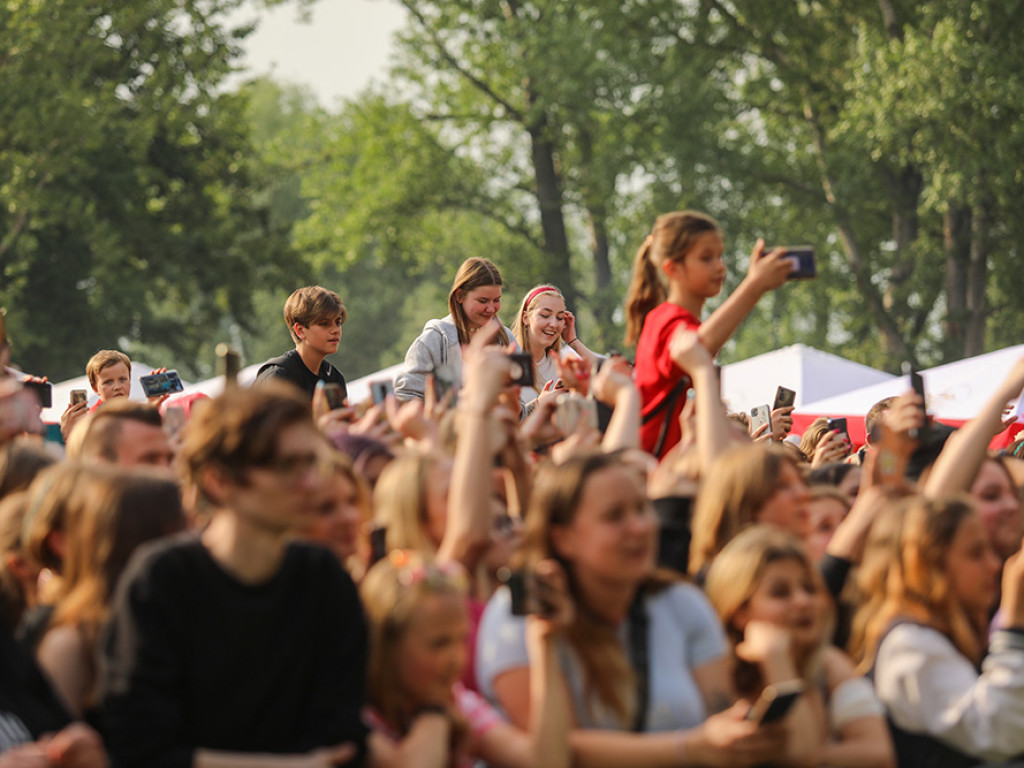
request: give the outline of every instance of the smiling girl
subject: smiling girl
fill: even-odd
[[[456,274],[448,299],[449,316],[428,321],[423,330],[407,351],[403,368],[395,379],[395,396],[400,399],[423,399],[426,386],[426,379],[440,366],[447,366],[455,382],[461,381],[462,367],[462,349],[479,329],[496,319],[501,305],[503,281],[498,269],[489,259],[473,257],[463,262]],[[515,339],[511,330],[501,325],[496,343],[503,346]]]
[[[516,339],[523,351],[531,355],[534,367],[533,375],[535,387],[523,387],[520,398],[528,404],[542,392],[563,388],[558,386],[558,369],[557,358],[564,343],[574,357],[579,357],[589,363],[593,370],[601,357],[587,348],[579,338],[574,314],[566,308],[565,300],[559,289],[552,285],[546,284],[532,288],[523,299],[512,327]]]
[[[800,679],[806,687],[785,721],[791,735],[784,764],[845,768],[887,768],[896,765],[881,706],[869,682],[856,674],[852,660],[828,643],[831,610],[824,584],[801,541],[789,533],[761,524],[741,533],[722,550],[707,573],[706,591],[732,641],[736,658],[735,681],[739,694],[753,701],[765,687]]]
[[[469,620],[466,608],[467,583],[463,569],[454,564],[439,564],[416,552],[396,550],[371,568],[361,586],[361,596],[372,628],[367,720],[373,729],[370,741],[373,767],[468,768],[479,758],[495,768],[565,768],[569,765],[565,692],[557,677],[556,640],[572,613],[562,575],[554,563],[547,563],[538,575],[547,586],[545,597],[555,609],[550,615],[530,617],[528,629],[534,716],[527,731],[505,722],[484,700],[458,683],[466,663]]]

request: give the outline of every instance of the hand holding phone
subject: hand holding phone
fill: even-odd
[[[790,261],[792,266],[786,280],[809,279],[817,276],[815,251],[812,246],[783,246],[784,252],[782,258]],[[765,247],[764,252],[768,252],[774,248]]]
[[[778,385],[772,409],[773,411],[780,408],[793,406],[795,403],[796,391]]]
[[[768,405],[760,405],[753,408],[750,415],[750,434],[760,437],[766,434],[771,437],[773,431],[771,421],[771,410]],[[767,428],[759,435],[757,435],[758,429],[763,426]]]
[[[183,384],[176,369],[139,377],[139,381],[147,398],[160,397],[174,393],[183,391]]]
[[[910,362],[904,362],[902,367],[903,373],[909,377],[912,390],[921,398],[922,402],[921,407],[924,418],[923,426],[918,429],[912,429],[909,436],[914,439],[920,440],[924,440],[928,429],[928,421],[923,377],[914,367]]]
[[[787,682],[767,686],[748,711],[746,719],[764,725],[778,722],[783,719],[806,688],[803,680],[795,679]]]

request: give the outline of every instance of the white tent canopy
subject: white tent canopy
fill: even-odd
[[[928,412],[940,420],[959,422],[973,418],[1007,376],[1014,364],[1024,356],[1024,344],[1022,344],[922,371]],[[805,413],[826,414],[834,416],[864,416],[873,404],[884,398],[902,394],[910,389],[906,377],[893,377],[890,381],[849,391],[816,401],[809,401],[798,410]]]
[[[801,344],[796,344],[727,365],[722,367],[722,396],[731,411],[748,411],[755,406],[773,403],[776,389],[780,385],[796,391],[796,410],[805,410],[805,404],[860,388],[895,380],[892,375]]]

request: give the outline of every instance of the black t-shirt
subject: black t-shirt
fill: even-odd
[[[31,742],[45,733],[59,731],[71,722],[71,718],[39,668],[32,654],[16,641],[5,622],[0,621],[0,752],[18,744]]]
[[[340,385],[347,399],[347,387],[345,377],[325,359],[322,363],[318,374],[314,374],[303,362],[297,350],[291,350],[283,355],[269,360],[259,369],[255,381],[256,385],[271,379],[284,380],[302,389],[312,400],[318,380],[323,380],[328,383],[336,383]]]
[[[195,534],[187,534],[143,546],[133,557],[119,583],[114,600],[111,621],[103,641],[104,673],[101,707],[101,725],[115,766],[127,768],[191,767],[196,748],[243,752],[300,753],[348,742],[362,745],[366,734],[360,715],[364,701],[367,643],[365,620],[354,584],[330,551],[302,541],[289,544],[279,571],[264,584],[242,584],[221,568]]]

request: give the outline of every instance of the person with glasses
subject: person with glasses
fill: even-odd
[[[256,764],[267,768],[360,765],[366,735],[360,717],[365,685],[366,623],[354,584],[331,551],[293,535],[315,521],[326,477],[326,447],[304,398],[289,387],[270,383],[263,387],[236,391],[211,401],[193,416],[179,458],[186,478],[214,511],[204,531],[172,538],[141,549],[128,566],[115,595],[110,624],[103,643],[105,664],[101,719],[114,763],[120,766],[192,766],[199,768]]]

